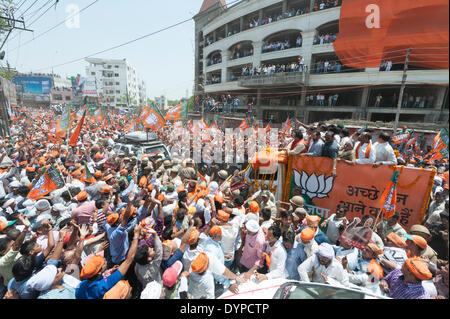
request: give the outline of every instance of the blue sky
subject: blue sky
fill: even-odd
[[[131,40],[187,19],[197,14],[204,0],[100,0],[80,15],[80,28],[69,28],[64,24],[43,36],[25,45],[33,36],[32,32],[14,31],[5,46],[6,56],[1,65],[5,66],[9,62],[11,66],[22,72],[34,72],[51,73],[52,69],[48,67],[74,60]],[[194,22],[192,21],[118,49],[96,56],[100,58],[122,59],[127,57],[147,85],[147,93],[150,98],[164,94],[169,100],[185,96],[187,89],[192,94],[194,75]],[[95,0],[60,0],[56,10],[53,8],[28,28],[34,29],[34,37],[58,24],[71,14],[66,12],[67,5],[76,4],[81,10]],[[63,76],[69,76],[79,74],[85,75],[86,62],[82,61],[55,68],[54,72]],[[33,17],[32,13],[48,1],[40,0],[25,14],[25,22],[29,24],[38,17],[40,12]],[[24,11],[34,1],[28,0],[18,12]]]

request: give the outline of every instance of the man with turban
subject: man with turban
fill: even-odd
[[[430,296],[423,286],[421,282],[431,279],[432,275],[428,268],[428,264],[418,257],[413,257],[406,260],[400,269],[397,269],[393,271],[380,282],[380,288],[390,297],[396,299],[430,299]]]
[[[349,282],[348,273],[344,269],[341,263],[336,259],[333,247],[327,243],[321,243],[316,253],[307,259],[297,268],[300,276],[300,280],[306,282],[310,282],[327,283],[330,278],[345,286],[349,286]],[[310,280],[308,273],[312,273],[312,280]]]

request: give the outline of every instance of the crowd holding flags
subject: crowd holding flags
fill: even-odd
[[[34,186],[29,193],[27,197],[34,200],[38,200],[49,193],[57,189],[64,187],[65,183],[63,179],[57,169],[53,165],[49,165],[51,166],[47,169]]]

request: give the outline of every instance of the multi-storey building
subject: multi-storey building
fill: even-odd
[[[139,80],[139,78],[135,68],[125,59],[110,59],[86,58],[85,60],[90,64],[86,68],[86,77],[89,78],[93,77],[96,80],[98,93],[103,95],[103,103],[111,107],[124,108],[128,105],[131,107],[136,107],[143,104],[142,103],[143,92],[146,92],[145,82]]]
[[[244,0],[227,7],[223,0],[205,0],[199,13],[194,17],[196,46],[195,73],[195,96],[210,96],[216,98],[227,93],[240,99],[240,110],[247,110],[247,101],[254,102],[253,110],[260,121],[279,123],[289,116],[294,116],[306,123],[315,122],[334,118],[389,122],[394,120],[403,73],[403,64],[393,64],[389,72],[382,68],[350,68],[340,61],[332,44],[339,35],[339,24],[341,0]],[[403,105],[400,115],[400,122],[448,122],[448,70],[427,69],[410,66],[408,71]]]

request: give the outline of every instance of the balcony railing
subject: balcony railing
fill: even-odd
[[[266,74],[240,77],[238,80],[239,86],[249,87],[250,86],[259,86],[280,84],[284,84],[303,83],[305,80],[305,72],[301,71],[297,71],[293,72],[282,72],[270,74]]]
[[[244,31],[256,28],[265,25],[306,14],[314,13],[341,6],[342,1],[338,0],[337,2],[333,1],[325,1],[323,5],[317,1],[315,2],[316,4],[313,9],[313,11],[310,11],[309,7],[304,7],[288,12],[279,12],[274,14],[270,17],[264,17],[261,22],[256,19],[250,19],[244,22],[243,30],[238,30],[234,29],[227,34],[222,38],[224,39]],[[223,39],[218,39],[215,41],[207,37],[204,42],[204,46],[206,47],[215,43]],[[257,13],[252,13],[255,15]],[[265,8],[260,9],[264,10]],[[219,27],[222,28],[223,26]]]

